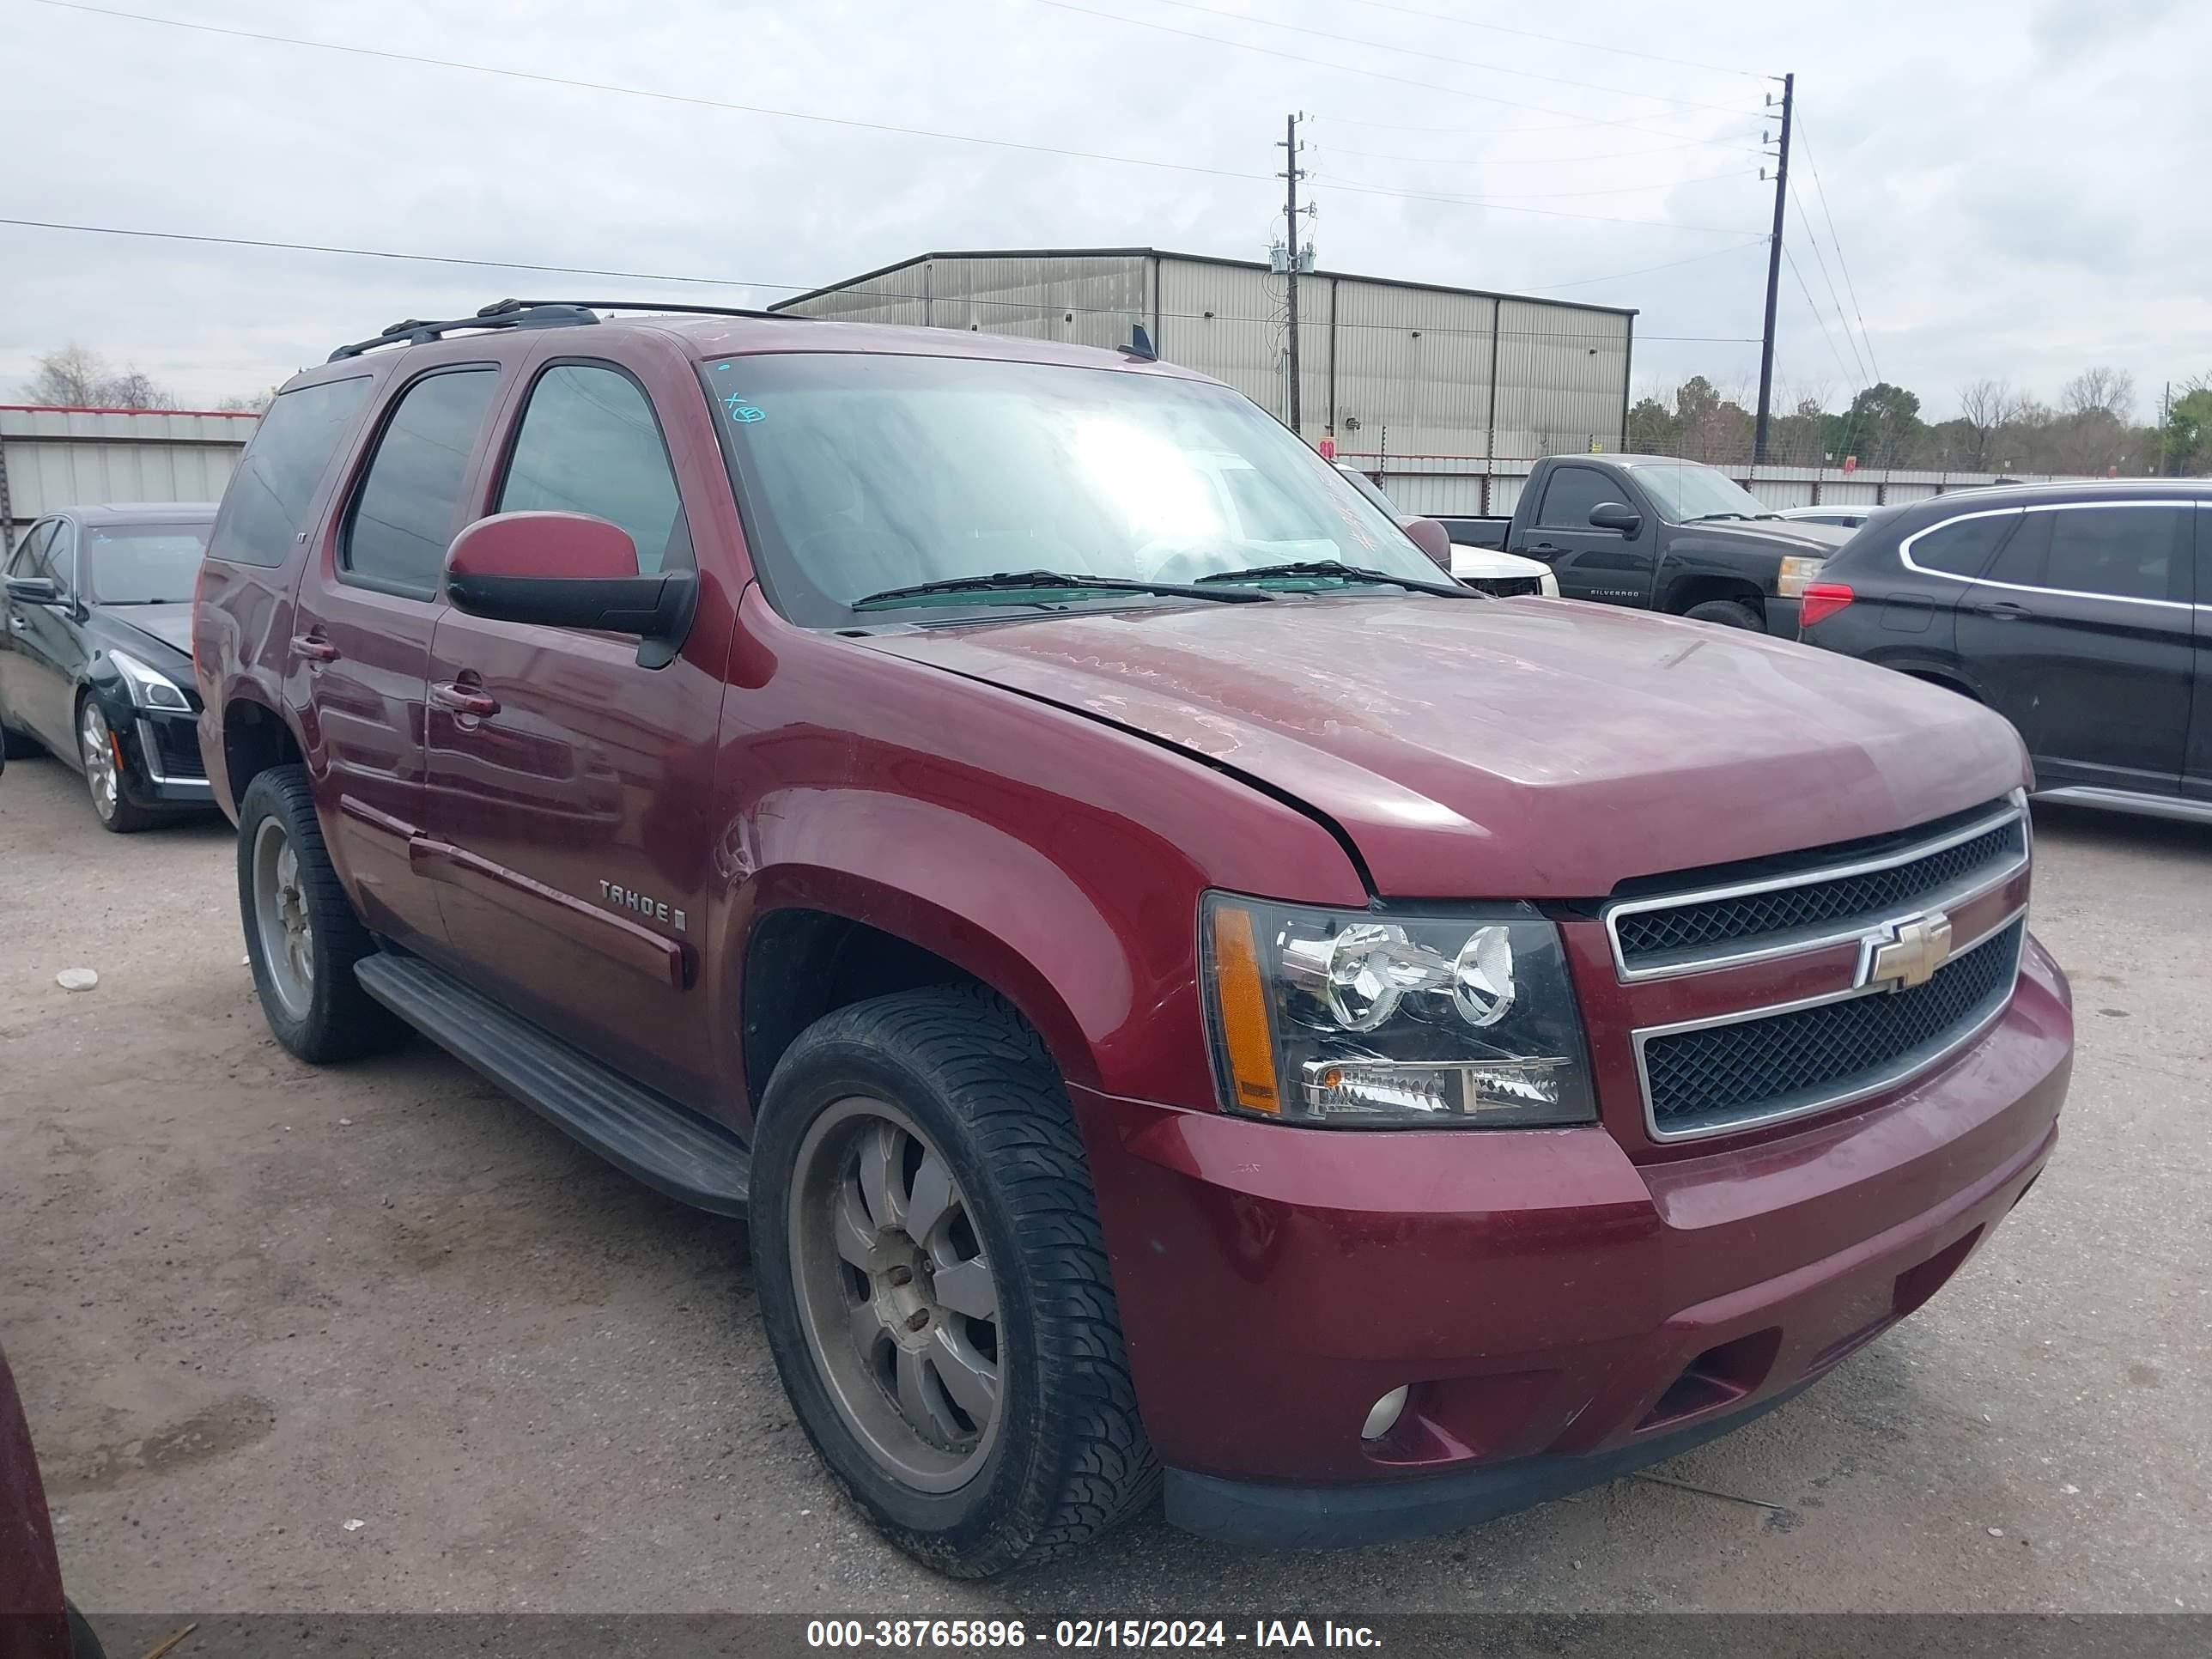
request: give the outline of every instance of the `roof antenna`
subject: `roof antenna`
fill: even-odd
[[[1158,362],[1158,353],[1146,328],[1140,324],[1133,324],[1131,343],[1123,349],[1127,354],[1146,361]]]

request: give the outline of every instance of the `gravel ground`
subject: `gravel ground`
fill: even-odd
[[[242,967],[228,828],[207,821],[120,838],[97,829],[76,777],[44,759],[9,764],[0,796],[0,1326],[45,1462],[72,1594],[94,1611],[743,1611],[1072,1614],[1190,1611],[2161,1610],[2212,1607],[2212,830],[2041,810],[2036,928],[2075,976],[2081,1048],[2061,1152],[2036,1192],[1935,1304],[1789,1407],[1656,1472],[1774,1509],[1631,1480],[1455,1536],[1326,1557],[1272,1557],[1220,1548],[1145,1520],[1078,1561],[981,1588],[938,1580],[879,1543],[834,1492],[792,1419],[769,1359],[738,1235],[635,1186],[427,1045],[346,1070],[311,1071],[273,1045]],[[74,965],[99,970],[97,989],[70,994],[54,975]]]

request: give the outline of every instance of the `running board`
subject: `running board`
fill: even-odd
[[[652,1090],[641,1086],[419,958],[385,950],[360,960],[354,971],[365,991],[404,1021],[608,1161],[670,1198],[714,1213],[741,1218],[746,1214],[750,1180],[750,1149],[733,1132]]]

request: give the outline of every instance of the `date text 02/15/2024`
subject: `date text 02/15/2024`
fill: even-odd
[[[808,1622],[807,1645],[820,1649],[941,1650],[1039,1647],[1062,1650],[1220,1649],[1236,1645],[1261,1650],[1309,1648],[1368,1649],[1382,1645],[1377,1632],[1367,1626],[1303,1620],[1255,1619],[1245,1628],[1232,1627],[1224,1620],[1109,1619],[1060,1619],[1048,1631],[1018,1620],[819,1620]]]

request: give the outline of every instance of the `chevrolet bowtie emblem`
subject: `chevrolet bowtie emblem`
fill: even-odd
[[[1931,911],[1898,921],[1867,936],[1862,983],[1884,985],[1893,989],[1908,989],[1926,983],[1950,957],[1953,933],[1950,921],[1942,911]]]

